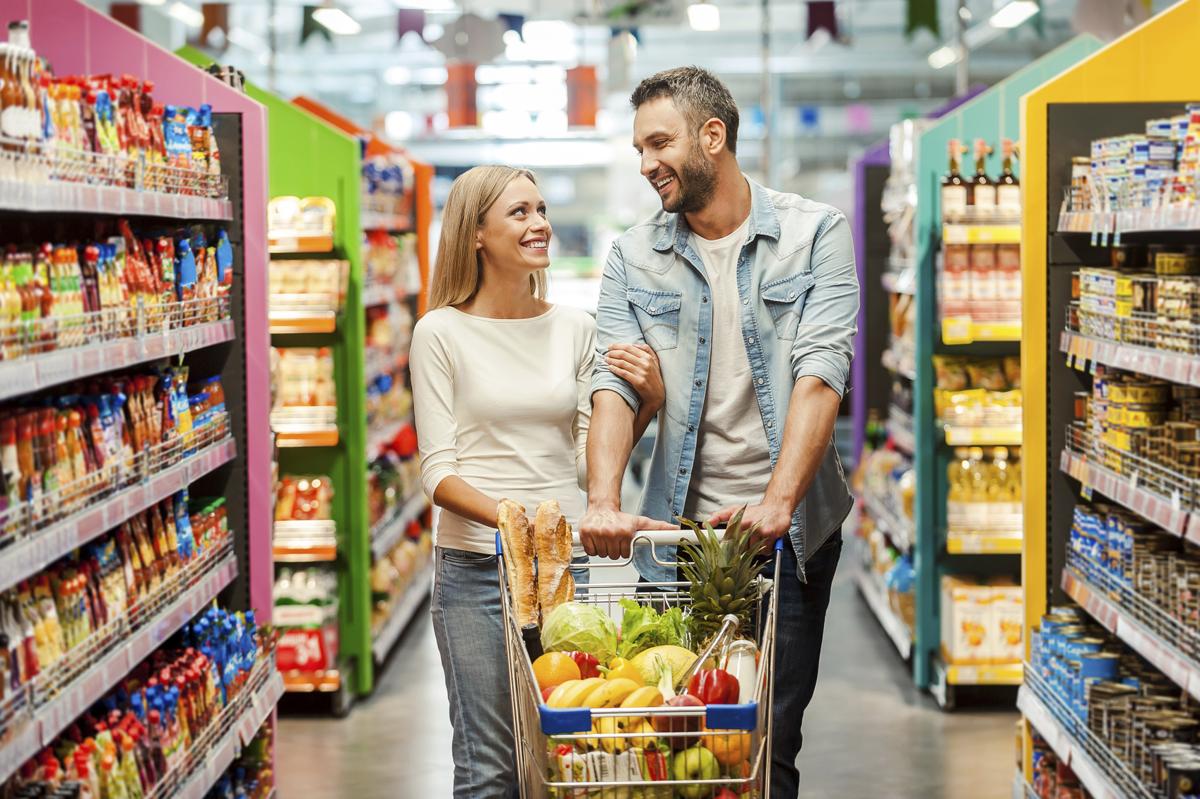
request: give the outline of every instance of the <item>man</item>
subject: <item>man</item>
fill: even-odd
[[[641,156],[641,171],[661,198],[662,211],[622,235],[612,247],[603,277],[598,312],[598,359],[593,381],[593,412],[587,450],[589,505],[580,526],[583,545],[593,556],[628,557],[637,518],[620,510],[620,483],[633,443],[633,424],[639,397],[617,373],[628,372],[628,360],[658,356],[667,392],[641,512],[660,521],[682,516],[721,524],[746,505],[744,522],[759,525],[759,535],[772,542],[785,536],[778,614],[771,797],[797,797],[802,714],[814,691],[826,609],[841,547],[841,525],[853,504],[831,436],[849,371],[858,307],[858,291],[851,237],[846,219],[837,209],[759,186],[742,175],[735,153],[739,113],[727,88],[713,74],[693,66],[661,72],[641,82],[630,99],[635,110],[634,146]],[[634,558],[642,575],[652,581],[674,580],[676,575],[640,547]],[[649,344],[651,353],[609,354],[610,344]]]

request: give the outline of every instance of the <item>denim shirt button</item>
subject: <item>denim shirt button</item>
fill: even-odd
[[[698,387],[702,386],[702,380],[698,379],[695,382],[695,386]],[[761,378],[760,381],[761,383]]]
[[[706,296],[702,296],[702,301],[703,303],[707,303],[709,302],[709,298]]]
[[[744,306],[749,304],[749,303],[748,299],[744,299],[743,298],[742,303]]]
[[[754,344],[755,340],[756,339],[752,336],[748,338],[747,343],[750,344]]]
[[[684,468],[680,468],[679,473],[681,475],[685,475],[687,470]]]
[[[688,432],[693,432],[695,431],[695,427],[693,424],[689,424],[687,430],[688,428]]]
[[[796,297],[798,295],[794,292],[790,292],[788,296],[789,301],[790,300],[794,300]]]
[[[706,343],[706,338],[702,336],[700,337],[699,338],[699,343],[702,344]]]
[[[761,377],[759,378],[758,378],[757,382],[759,385],[763,385],[765,383],[765,379]]]

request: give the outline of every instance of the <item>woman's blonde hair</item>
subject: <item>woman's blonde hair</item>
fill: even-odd
[[[442,225],[429,302],[429,309],[458,305],[470,299],[479,288],[482,266],[476,246],[476,233],[487,212],[512,180],[523,176],[536,185],[535,175],[529,170],[504,166],[491,165],[472,168],[457,178],[452,185],[443,213]],[[540,299],[546,297],[546,280],[545,269],[530,275],[530,293]]]

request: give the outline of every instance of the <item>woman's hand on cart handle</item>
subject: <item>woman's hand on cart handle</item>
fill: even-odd
[[[678,534],[677,525],[623,512],[617,509],[605,509],[589,508],[579,525],[579,539],[588,555],[616,559],[627,559],[631,556],[632,540],[638,531],[673,531]]]

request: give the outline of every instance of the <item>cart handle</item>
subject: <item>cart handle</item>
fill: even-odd
[[[639,530],[634,534],[633,543],[643,542],[656,546],[674,546],[681,542],[694,543],[698,541],[698,537],[694,530],[686,528],[680,528],[676,530]],[[495,534],[496,548],[496,554],[503,554],[501,533],[497,530]],[[573,547],[582,545],[580,536],[577,530],[572,530],[571,537]],[[780,536],[775,542],[772,550],[778,552],[783,549],[783,536]]]

